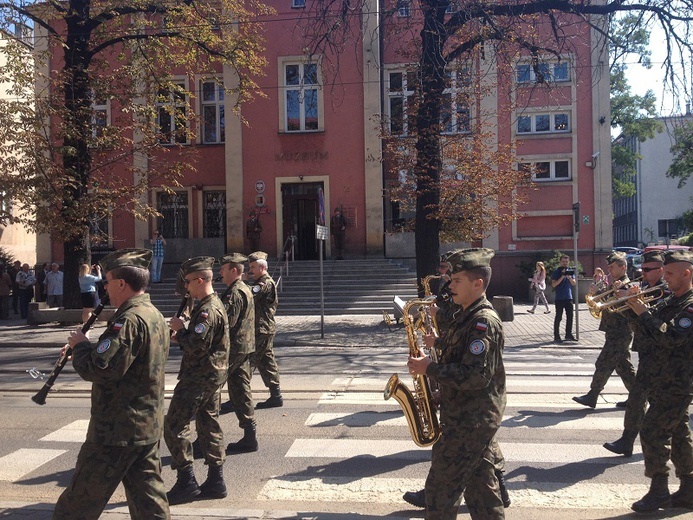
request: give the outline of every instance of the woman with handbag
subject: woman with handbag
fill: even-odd
[[[527,312],[533,314],[539,302],[540,302],[546,306],[545,314],[549,314],[551,312],[544,292],[546,288],[546,270],[543,262],[539,261],[536,264],[533,278],[529,279],[531,286],[529,287],[535,289],[534,302],[534,306]]]

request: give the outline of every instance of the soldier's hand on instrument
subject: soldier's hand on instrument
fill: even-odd
[[[440,309],[439,308],[436,304],[432,304],[429,309],[431,314],[434,319]]]
[[[638,298],[630,298],[625,302],[628,307],[635,312],[638,316],[648,311],[648,306]]]
[[[433,347],[435,342],[436,337],[434,333],[430,333],[422,336],[423,341],[425,346],[429,349]]]
[[[70,348],[74,348],[74,346],[81,342],[88,341],[88,337],[80,330],[75,330],[70,333],[68,340],[68,344]]]
[[[431,358],[426,356],[414,357],[410,356],[408,362],[408,366],[410,374],[415,375],[425,375],[427,367],[431,362]],[[418,353],[421,354],[421,352]]]
[[[184,328],[184,323],[182,319],[178,317],[172,317],[170,320],[170,326],[173,331],[176,332],[181,329]]]

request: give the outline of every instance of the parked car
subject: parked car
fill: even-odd
[[[679,245],[656,245],[652,246],[647,246],[642,252],[647,252],[653,250],[659,250],[663,251],[670,250],[691,250],[691,247],[687,246]]]
[[[612,250],[614,251],[623,252],[627,254],[638,254],[642,252],[641,250],[635,247],[617,246],[619,247],[613,247]]]
[[[634,280],[642,276],[642,264],[643,256],[640,254],[629,254],[626,256],[627,266],[627,275],[630,280]]]

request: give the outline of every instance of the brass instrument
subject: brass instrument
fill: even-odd
[[[618,290],[627,289],[631,284],[638,283],[641,278],[638,278],[622,285],[617,280],[618,285],[608,290],[608,284],[603,281],[599,282],[596,286],[597,290],[596,294],[590,294],[586,295],[585,300],[591,315],[597,319],[601,318],[603,310],[612,311],[610,302],[617,298],[615,294]]]
[[[635,294],[628,295],[623,297],[611,298],[603,302],[593,303],[595,310],[600,315],[605,310],[612,312],[621,313],[627,311],[629,308],[627,302],[632,299],[639,299],[643,304],[647,305],[651,302],[658,300],[664,297],[664,292],[661,287],[656,286],[647,288]],[[592,314],[592,307],[590,307],[590,311]]]
[[[427,297],[432,296],[432,293],[430,285],[432,280],[435,279],[441,279],[443,275],[426,275],[421,281],[422,286],[424,290],[424,296]]]
[[[421,375],[413,375],[413,392],[408,389],[399,379],[397,374],[393,374],[387,382],[384,392],[384,399],[395,398],[402,408],[413,440],[418,446],[425,447],[432,445],[437,441],[442,432],[436,413],[436,408],[432,398],[428,377]],[[435,303],[435,299],[414,299],[407,302],[404,307],[403,320],[407,334],[409,349],[409,355],[414,357],[418,356],[420,347],[417,332],[417,328],[410,313],[410,308],[418,306],[429,306]]]

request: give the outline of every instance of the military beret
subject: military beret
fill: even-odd
[[[229,263],[242,264],[248,261],[248,257],[239,253],[234,252],[224,256],[219,259],[219,264],[222,265]]]
[[[184,276],[193,273],[207,270],[211,270],[216,260],[214,257],[208,256],[197,256],[187,260],[181,264],[181,270]]]
[[[467,249],[461,249],[452,251],[446,254],[446,262],[451,265],[452,274],[473,269],[477,267],[490,267],[490,260],[495,254],[494,250],[486,248],[469,248]]]
[[[626,254],[622,252],[616,251],[614,251],[607,256],[606,260],[607,264],[611,264],[618,261],[626,262]]]
[[[118,267],[130,266],[145,269],[149,267],[153,253],[150,249],[132,249],[123,249],[112,252],[103,258],[99,263],[105,273],[106,273]]]
[[[656,250],[645,252],[642,256],[642,263],[656,262],[660,262],[660,263],[664,261],[664,257],[662,251]]]
[[[248,257],[248,261],[250,262],[254,262],[258,260],[267,260],[268,256],[268,254],[264,252],[260,251],[258,251],[251,253]]]
[[[693,264],[693,252],[686,250],[668,250],[664,252],[664,264],[666,265],[679,262],[685,262]]]

